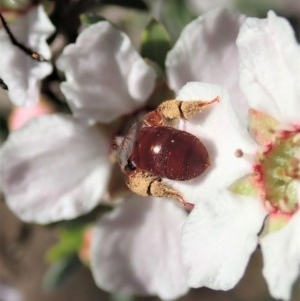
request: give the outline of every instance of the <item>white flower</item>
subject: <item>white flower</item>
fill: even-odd
[[[181,228],[187,215],[180,207],[172,201],[162,198],[146,198],[130,195],[121,205],[109,213],[100,218],[93,234],[91,256],[91,266],[94,278],[99,287],[112,292],[119,291],[126,293],[142,295],[157,295],[164,300],[173,300],[187,293],[188,289],[185,272],[182,264],[180,244]]]
[[[286,226],[275,232],[271,231],[274,206],[265,200],[261,190],[250,181],[257,170],[258,160],[265,160],[264,146],[256,144],[266,140],[265,133],[256,133],[260,120],[265,125],[278,119],[282,126],[274,132],[282,134],[282,129],[287,129],[294,138],[295,131],[291,130],[291,123],[297,124],[297,91],[283,62],[298,54],[298,47],[290,35],[291,31],[284,22],[270,13],[269,22],[249,19],[245,23],[239,37],[239,47],[235,42],[244,17],[225,11],[218,10],[196,20],[185,29],[174,48],[167,56],[166,68],[170,85],[181,100],[210,100],[218,96],[221,101],[188,122],[181,122],[180,127],[200,137],[209,152],[212,164],[209,170],[197,179],[184,183],[169,181],[172,186],[180,191],[188,201],[196,204],[184,227],[182,242],[184,262],[187,268],[189,285],[193,287],[206,286],[217,289],[230,289],[242,277],[250,255],[257,246],[259,233],[267,215],[269,222],[260,238],[265,260],[264,273],[274,297],[288,298],[290,287],[298,273],[299,251],[296,230],[299,225],[299,213],[276,203],[279,210],[292,216]],[[105,198],[112,167],[109,158],[110,144],[115,134],[94,123],[108,123],[143,106],[153,90],[155,77],[153,71],[134,50],[127,37],[105,22],[100,22],[83,31],[75,44],[67,47],[58,62],[58,67],[66,72],[66,81],[61,87],[73,112],[78,118],[56,115],[39,118],[12,135],[5,144],[1,153],[2,166],[0,171],[8,204],[23,220],[44,223],[73,218],[92,209]],[[166,300],[177,298],[187,292],[186,275],[180,257],[180,228],[187,216],[184,211],[168,200],[130,196],[124,198],[120,206],[102,216],[96,226],[92,243],[92,269],[96,283],[105,290],[141,294],[155,294]],[[248,35],[259,26],[263,27],[251,39],[267,42],[260,47],[252,41],[243,42],[243,37]],[[181,88],[186,82],[191,81],[209,81],[223,86],[229,91],[230,99],[224,90],[213,84],[190,83]],[[280,32],[289,32],[284,41],[268,39],[270,30],[274,37]],[[288,112],[273,110],[274,106],[280,107],[283,94],[292,102],[284,102]],[[274,50],[281,57],[262,69],[254,69],[273,59],[270,52]],[[248,133],[246,117],[250,106],[252,111],[250,127],[255,139]],[[268,71],[274,65],[282,71],[274,82],[281,80],[273,86],[274,70]],[[298,79],[299,70],[296,64],[288,64]],[[241,56],[241,88],[239,84],[239,52]],[[288,247],[288,252],[282,254],[283,244]],[[255,178],[259,183],[261,188],[265,183],[260,179]],[[277,252],[272,255],[269,250],[276,247]],[[273,260],[280,261],[274,270]],[[285,95],[280,88],[282,82],[284,87]],[[250,62],[259,58],[259,64]],[[296,92],[289,92],[288,88],[293,88]],[[219,31],[226,28],[226,34]],[[296,189],[291,186],[292,195]],[[274,115],[271,119],[265,114]],[[275,139],[284,139],[280,135]]]
[[[109,149],[114,133],[104,132],[95,122],[107,123],[142,106],[149,96],[154,85],[154,72],[137,54],[129,42],[128,38],[106,22],[100,22],[84,30],[74,45],[67,46],[58,62],[58,67],[66,72],[66,82],[62,84],[62,89],[74,113],[79,119],[61,115],[55,115],[38,118],[11,135],[1,151],[1,178],[8,205],[22,220],[40,223],[47,223],[65,219],[70,219],[87,212],[96,206],[106,196],[108,183],[111,173],[111,164],[109,160]],[[92,269],[96,282],[101,288],[111,291],[116,290],[140,294],[156,294],[165,299],[174,299],[186,293],[188,289],[185,272],[180,257],[180,230],[187,214],[169,200],[137,197],[126,197],[121,206],[104,216],[97,225],[92,243]],[[180,92],[178,83],[176,90],[179,99],[186,100],[198,99],[210,100],[216,97],[227,98],[226,94],[214,85],[200,85],[201,89],[194,93],[194,84],[188,84]],[[182,189],[185,197],[190,203],[198,200],[197,186],[200,180],[195,179]],[[203,138],[206,143],[205,136],[194,123],[183,122],[180,126]],[[167,63],[169,79],[178,78],[183,68],[171,70]],[[233,16],[224,14],[224,18],[240,24]],[[234,176],[243,175],[248,163]],[[217,109],[222,114],[223,101]],[[224,160],[225,168],[233,162]],[[199,117],[202,124],[206,113]],[[137,221],[134,216],[142,215]],[[236,39],[237,30],[234,35],[231,39]],[[208,142],[207,148],[213,152]],[[176,182],[172,181],[171,185],[176,186]],[[136,220],[135,225],[130,221]],[[224,114],[225,121],[228,115]]]
[[[97,205],[106,192],[106,187],[110,174],[111,164],[108,159],[112,141],[111,133],[106,133],[100,127],[87,124],[90,119],[82,120],[64,115],[54,114],[35,119],[23,128],[11,134],[1,150],[1,174],[4,192],[9,206],[22,220],[43,223],[47,223],[63,219],[70,219],[87,212]],[[74,51],[79,52],[76,69],[81,81],[82,93],[76,98],[83,103],[87,103],[87,112],[100,112],[106,103],[108,109],[103,117],[103,122],[114,119],[116,114],[120,116],[124,113],[121,94],[129,96],[128,75],[133,65],[140,65],[144,73],[137,68],[132,71],[131,78],[136,78],[136,90],[143,91],[145,85],[145,95],[139,97],[145,102],[150,93],[149,86],[154,86],[154,71],[144,63],[132,47],[128,50],[128,38],[117,31],[106,22],[101,22],[102,28],[110,28],[112,50],[105,45],[99,48],[98,42],[102,37],[101,33],[108,34],[103,30],[96,34],[97,39],[91,39],[96,36],[92,28],[99,27],[99,23],[81,34],[85,37],[90,34],[90,46],[85,48],[78,44],[67,46],[64,53],[59,60],[60,67],[67,69],[67,78],[77,86],[69,64],[73,64]],[[107,93],[108,98],[99,97],[98,102],[92,103],[93,111],[89,106],[90,91],[103,87]],[[120,67],[116,66],[115,61],[108,60],[107,56],[114,51],[121,57],[124,53],[134,58],[129,62],[120,61]],[[100,78],[103,73],[109,73],[112,79],[117,78],[118,82],[118,88],[107,84],[106,79]],[[133,111],[136,107],[136,99],[127,97],[127,111]],[[140,75],[142,79],[148,71],[150,84],[138,79]],[[89,85],[94,76],[99,79],[97,87]],[[111,100],[109,96],[119,94],[119,105],[115,99]],[[106,64],[106,68],[102,70],[103,60]],[[120,75],[119,70],[123,68],[124,72]],[[71,83],[68,91],[72,89]],[[78,41],[82,40],[80,35]]]
[[[106,187],[110,174],[110,164],[107,158],[109,151],[109,140],[102,131],[95,127],[86,126],[70,116],[54,114],[40,117],[31,121],[19,130],[11,134],[1,149],[1,182],[8,206],[24,221],[44,224],[64,219],[71,219],[88,212],[95,207],[106,192]]]
[[[52,66],[50,62],[39,62],[34,60],[22,51],[16,46],[12,44],[3,27],[0,31],[0,43],[1,47],[0,66],[0,78],[2,78],[8,87],[8,93],[11,101],[16,105],[29,106],[38,102],[40,98],[40,88],[41,80],[52,72]],[[53,33],[55,29],[44,10],[43,6],[40,5],[29,10],[25,15],[21,17],[13,24],[8,25],[17,40],[25,46],[30,48],[49,60],[51,57],[50,49],[45,40]]]
[[[171,201],[166,199],[144,198],[131,196],[120,206],[100,219],[93,234],[91,266],[96,283],[102,288],[111,291],[119,290],[128,293],[133,293],[141,295],[154,294],[165,300],[177,298],[187,292],[186,274],[181,261],[181,250],[179,246],[182,225],[186,218],[186,213]],[[183,100],[204,99],[210,100],[218,96],[222,99],[227,97],[223,91],[215,85],[196,83],[187,83],[179,92],[177,98]],[[188,183],[184,190],[181,186],[185,198],[190,202],[200,199],[197,194],[199,179],[194,179]],[[163,179],[174,187],[179,183]],[[199,136],[197,129],[194,124],[189,130],[194,131]],[[202,122],[206,115],[198,117]],[[186,127],[186,121],[180,127]]]
[[[89,27],[80,34],[75,44],[66,46],[61,57],[57,62],[57,66],[65,72],[67,81],[61,84],[61,88],[75,116],[93,122],[101,122],[108,123],[121,116],[129,113],[138,108],[143,106],[154,87],[155,73],[143,60],[134,49],[127,36],[119,31],[107,22],[101,22]]]
[[[200,115],[197,124],[197,132],[207,145],[211,155],[212,165],[204,177],[199,177],[199,185],[191,197],[196,204],[184,227],[182,242],[184,262],[188,270],[188,284],[193,287],[206,286],[215,289],[227,290],[233,287],[242,277],[251,254],[259,242],[261,246],[264,260],[264,274],[272,296],[286,300],[290,298],[292,284],[299,275],[300,257],[300,237],[298,232],[300,225],[299,199],[300,123],[299,113],[300,107],[300,48],[287,21],[271,12],[265,20],[249,18],[242,25],[237,41],[237,47],[234,45],[238,22],[228,18],[228,12],[216,11],[195,21],[187,27],[166,60],[169,74],[175,69],[182,70],[181,75],[169,76],[171,85],[176,89],[180,81],[210,77],[215,83],[222,84],[229,90],[230,99],[223,95],[220,104],[215,104],[202,120]],[[192,98],[204,94],[204,85],[190,84],[189,91]],[[184,192],[188,191],[188,184],[176,183],[175,187]],[[211,95],[222,95],[219,89],[209,86]],[[240,75],[237,66],[237,54],[239,54]],[[209,23],[212,15],[215,23]],[[236,57],[228,56],[231,51]],[[246,119],[247,107],[250,113]],[[187,130],[192,126],[186,124]],[[220,28],[226,30],[226,35]]]
[[[196,0],[188,0],[187,3],[191,10],[192,11],[201,14],[213,9],[222,7],[232,9],[232,10],[241,8],[246,10],[249,9],[255,10],[256,9],[259,11],[265,9],[265,10],[272,9],[277,10],[283,13],[287,13],[295,15],[300,13],[300,2],[297,0],[200,0],[202,1]]]
[[[238,76],[236,71],[238,68],[238,51],[235,42],[238,34],[239,28],[245,17],[234,13],[228,10],[217,9],[199,17],[184,28],[178,40],[167,56],[166,61],[166,70],[168,77],[170,87],[177,92],[186,82],[193,81],[198,81],[216,84],[226,88],[231,98],[236,101],[240,108],[239,114],[242,116],[242,121],[246,116],[248,107],[246,103],[242,103],[243,95],[239,87]]]
[[[107,198],[108,184],[111,174],[112,164],[109,159],[110,149],[115,133],[107,131],[108,127],[104,127],[94,122],[108,123],[144,105],[154,87],[155,73],[142,59],[132,47],[128,38],[107,22],[100,22],[84,30],[74,45],[67,46],[57,64],[66,74],[67,81],[61,85],[74,112],[79,118],[56,114],[37,118],[19,130],[11,134],[1,150],[1,179],[8,206],[23,220],[43,224],[64,219],[71,219],[87,212]],[[121,205],[100,219],[95,229],[96,234],[93,239],[92,268],[96,283],[102,288],[109,291],[121,291],[139,294],[155,294],[166,300],[174,299],[186,293],[188,288],[180,256],[180,229],[186,217],[185,211],[170,200],[138,197],[131,194],[124,198]]]

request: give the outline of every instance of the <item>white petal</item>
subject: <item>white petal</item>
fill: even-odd
[[[232,289],[243,275],[251,254],[255,250],[257,243],[257,235],[261,228],[266,214],[261,204],[258,200],[238,196],[228,192],[224,192],[221,194],[216,194],[215,198],[208,201],[199,202],[192,211],[187,220],[183,228],[182,246],[183,248],[183,259],[188,271],[188,282],[191,287],[198,287],[205,286],[213,289],[224,290]]]
[[[241,24],[245,17],[226,10],[217,9],[200,17],[189,24],[182,32],[177,42],[173,48],[168,54],[166,60],[166,65],[169,83],[172,89],[178,92],[185,83],[191,81],[196,81],[207,82],[220,85],[226,89],[232,99],[239,108],[240,114],[242,114],[244,119],[247,113],[247,106],[239,87],[239,72],[238,53],[235,41]]]
[[[233,8],[234,6],[234,0],[200,0],[202,1],[196,0],[187,0],[187,3],[189,7],[190,7],[192,12],[199,14],[210,10],[219,7],[226,7]]]
[[[211,100],[218,96],[220,97],[220,102],[211,105],[207,110],[200,113],[197,117],[185,122],[181,128],[193,134],[199,138],[207,149],[210,157],[211,165],[204,173],[194,180],[186,182],[172,181],[172,186],[183,193],[187,201],[195,203],[202,200],[209,198],[217,191],[222,191],[230,186],[235,180],[252,172],[252,168],[253,156],[257,146],[248,134],[247,129],[240,124],[238,119],[227,95],[222,89],[217,86],[208,84],[191,82],[184,86],[177,96],[178,99],[187,100],[199,99],[206,100]],[[235,154],[237,150],[242,150],[244,157],[238,157]]]
[[[142,295],[158,295],[161,299],[168,300],[174,299],[186,293],[188,289],[184,272],[181,261],[179,244],[180,240],[180,231],[186,216],[185,212],[174,203],[165,199],[145,198],[134,196],[110,213],[102,217],[93,233],[91,266],[94,278],[98,286],[103,289],[114,292],[118,291]]]
[[[17,105],[31,105],[35,103],[39,100],[40,88],[40,81],[52,72],[52,65],[47,62],[38,62],[33,59],[11,43],[6,32],[2,29],[0,32],[1,53],[0,58],[0,76],[8,86],[9,90],[9,96],[12,102]],[[52,34],[55,29],[41,5],[32,9],[23,17],[18,19],[16,23],[8,25],[10,28],[17,40],[25,46],[37,52],[47,59],[51,58],[50,49],[45,40]]]
[[[57,115],[48,115],[34,120],[20,130],[11,134],[1,150],[1,181],[8,205],[22,220],[40,223],[47,223],[65,219],[71,219],[89,211],[97,205],[101,197],[105,193],[107,183],[110,173],[110,164],[108,159],[109,141],[97,128],[84,126],[71,117],[65,117]]]
[[[263,274],[267,281],[270,292],[273,297],[279,299],[289,300],[291,296],[292,286],[296,280],[300,273],[300,237],[299,233],[300,225],[300,211],[295,214],[288,224],[280,230],[272,233],[263,238],[261,244],[264,261],[264,265]]]
[[[65,72],[67,81],[61,84],[61,88],[65,95],[70,106],[75,115],[81,118],[87,119],[91,122],[109,122],[122,115],[126,114],[143,105],[154,88],[155,74],[152,68],[148,66],[132,46],[127,36],[119,31],[107,22],[100,22],[90,26],[80,34],[75,44],[68,45],[57,62],[58,68]]]
[[[300,98],[300,87],[299,83],[300,75],[300,48],[296,41],[294,34],[290,25],[284,18],[277,17],[273,12],[269,12],[268,19],[262,19],[248,18],[241,30],[237,42],[240,54],[241,86],[248,99],[250,106],[258,110],[260,110],[282,121],[299,124]]]
[[[24,296],[21,291],[20,291],[16,288],[7,284],[2,280],[0,283],[0,294],[1,300],[6,301],[22,301],[24,300]]]

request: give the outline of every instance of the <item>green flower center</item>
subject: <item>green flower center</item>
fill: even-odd
[[[266,207],[273,213],[279,212],[291,215],[297,211],[298,207],[300,172],[300,128],[293,129],[295,130],[277,132],[275,137],[272,142],[267,145],[262,152],[259,152],[257,156],[257,162],[254,166],[254,173],[262,195],[266,203]]]
[[[253,172],[235,181],[228,189],[237,194],[259,198],[263,201],[265,207],[273,217],[280,217],[284,220],[289,219],[299,208],[300,180],[300,126],[296,126],[292,127],[288,130],[282,130],[283,127],[278,120],[263,112],[252,109],[249,110],[249,133],[256,141],[260,147],[256,155],[256,159],[253,168]]]

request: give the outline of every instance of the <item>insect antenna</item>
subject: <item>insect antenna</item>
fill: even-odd
[[[41,62],[47,62],[48,60],[46,59],[41,55],[37,52],[28,47],[25,46],[16,39],[10,29],[5,19],[1,13],[0,14],[0,18],[4,28],[12,44],[19,48],[21,50],[26,54],[28,55],[34,60]],[[1,86],[2,88],[2,84],[0,84]]]

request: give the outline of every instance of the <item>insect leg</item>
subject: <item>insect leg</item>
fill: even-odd
[[[181,194],[177,191],[164,183],[161,178],[154,176],[150,173],[144,171],[137,168],[134,170],[127,173],[126,178],[126,183],[129,189],[133,192],[139,195],[143,196],[147,196],[162,197],[171,198],[175,199],[181,203],[186,209],[191,210],[193,206],[191,203],[186,202]]]
[[[176,119],[180,118],[187,119],[191,117],[195,114],[199,113],[204,110],[212,104],[216,102],[219,102],[219,97],[217,97],[209,101],[195,100],[187,101],[175,100],[177,99],[169,100],[165,101],[159,105],[157,110],[162,114],[164,118],[169,119]]]

